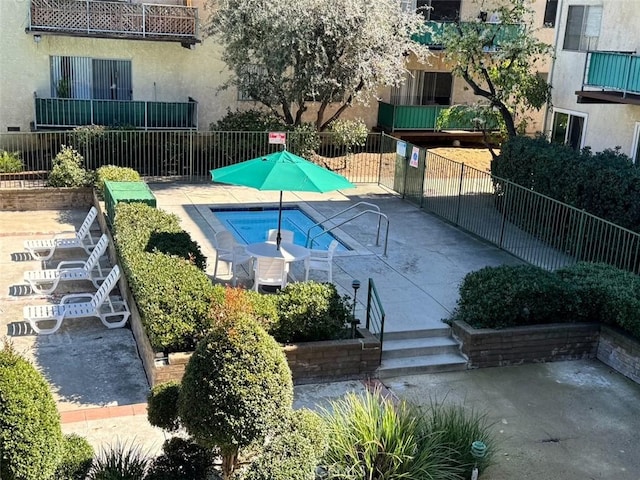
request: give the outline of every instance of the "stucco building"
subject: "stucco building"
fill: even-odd
[[[549,111],[546,128],[552,141],[564,142],[577,149],[589,146],[595,151],[619,146],[623,152],[637,161],[640,156],[640,58],[637,54],[640,43],[637,24],[640,17],[640,2],[636,0],[558,0],[558,27],[555,41],[556,57],[551,74],[553,108]]]

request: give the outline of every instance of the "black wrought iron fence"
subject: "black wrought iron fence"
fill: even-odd
[[[113,165],[133,168],[150,180],[160,177],[169,177],[190,182],[210,181],[209,170],[242,161],[279,150],[283,146],[268,144],[268,132],[221,132],[109,130],[96,127],[90,127],[72,131],[19,133],[0,134],[0,151],[15,153],[22,161],[22,172],[5,173],[1,179],[3,186],[31,186],[27,172],[41,172],[41,177],[51,170],[53,160],[63,145],[72,146],[84,157],[84,167],[94,170],[104,165]],[[288,132],[287,137],[287,149],[342,174],[355,183],[377,183],[380,175],[380,134],[370,133],[365,145],[349,148],[337,144],[332,133],[322,133]]]

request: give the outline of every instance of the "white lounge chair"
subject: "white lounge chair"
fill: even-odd
[[[52,334],[60,328],[64,319],[73,318],[98,317],[105,326],[110,329],[123,327],[131,314],[125,300],[112,301],[109,294],[116,285],[120,276],[120,270],[116,264],[102,283],[95,294],[85,293],[64,295],[58,305],[26,306],[23,312],[24,318],[35,332],[41,334]],[[41,328],[38,323],[56,321],[52,328]],[[119,318],[119,320],[110,320],[113,318]],[[83,302],[79,300],[87,300]]]
[[[327,251],[319,250],[310,250],[310,256],[305,261],[305,281],[308,281],[309,277],[309,270],[315,270],[326,271],[328,275],[328,282],[332,283],[333,256],[339,244],[338,240],[333,240],[330,244]]]
[[[281,243],[294,243],[294,232],[289,230],[281,230]],[[277,239],[277,229],[269,229],[268,232],[267,241],[271,241],[275,242]]]
[[[217,278],[218,264],[221,261],[227,263],[229,270],[232,275],[232,285],[236,287],[237,281],[237,270],[238,266],[244,264],[252,262],[253,258],[246,253],[244,246],[238,244],[231,233],[223,230],[215,234],[214,240],[216,251],[216,259],[214,269],[213,277]]]
[[[259,285],[270,286],[276,286],[285,289],[287,282],[287,270],[285,260],[278,258],[257,257],[254,262],[254,281],[253,290],[259,291]]]
[[[71,281],[88,280],[92,282],[97,289],[102,281],[106,278],[99,261],[101,256],[105,253],[108,245],[108,238],[106,234],[103,234],[86,261],[79,260],[65,261],[60,262],[55,269],[28,271],[24,273],[24,280],[30,285],[33,292],[40,294],[50,294],[56,289],[61,281]]]
[[[29,252],[34,260],[49,260],[53,255],[57,249],[78,248],[82,248],[89,254],[95,245],[93,239],[90,234],[90,228],[97,216],[97,211],[95,207],[91,207],[90,211],[77,232],[74,237],[65,237],[58,235],[51,239],[33,240],[25,240],[24,245],[25,249]]]

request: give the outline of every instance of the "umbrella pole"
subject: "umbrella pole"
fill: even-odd
[[[278,223],[276,241],[277,248],[275,249],[279,250],[280,249],[281,237],[281,231],[282,209],[282,202],[283,192],[281,191],[280,190],[279,208]]]

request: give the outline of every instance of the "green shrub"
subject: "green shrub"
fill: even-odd
[[[292,407],[293,389],[290,370],[283,351],[273,338],[254,320],[240,314],[233,322],[229,321],[223,327],[215,328],[200,341],[185,370],[178,405],[178,410],[181,423],[199,445],[209,448],[219,447],[223,458],[223,478],[230,478],[236,466],[239,450],[264,439],[266,435],[285,420]]]
[[[71,147],[62,145],[60,151],[53,160],[53,167],[48,178],[48,185],[54,187],[78,187],[91,186],[94,182],[94,175],[82,167],[84,160],[82,156],[75,150]]]
[[[321,140],[317,130],[313,124],[305,123],[288,130],[289,130],[287,136],[287,147],[290,152],[305,158],[310,159],[314,153],[318,150],[321,144]]]
[[[127,182],[138,182],[142,180],[138,172],[133,169],[126,167],[120,167],[112,165],[106,165],[97,169],[95,186],[99,195],[104,196],[104,181]]]
[[[574,287],[577,300],[576,315],[580,321],[604,323],[618,326],[640,339],[640,320],[638,316],[640,309],[640,281],[637,275],[606,264],[581,262],[572,266],[556,271],[557,275],[565,282]]]
[[[58,412],[47,382],[34,366],[15,352],[9,344],[5,342],[4,349],[0,351],[0,478],[11,480],[39,480],[51,478],[62,458],[63,440]]]
[[[406,478],[419,479],[451,479],[460,478],[461,469],[453,465],[449,457],[450,449],[440,443],[438,435],[429,432],[426,421],[421,413],[403,401],[396,406],[391,399],[384,398],[378,393],[367,392],[361,395],[348,394],[343,399],[333,402],[330,409],[322,412],[328,426],[329,443],[322,464],[327,471],[327,478],[354,479],[372,478],[381,479]]]
[[[212,470],[214,466],[213,461],[213,457],[210,451],[190,441],[178,437],[174,437],[165,441],[163,445],[163,453],[152,461],[144,480],[207,480],[209,474]]]
[[[202,253],[200,247],[180,226],[180,221],[177,215],[168,213],[139,202],[132,203],[119,203],[116,207],[116,212],[114,224],[116,245],[121,253],[126,257],[132,253],[157,251],[168,254],[177,256],[190,261],[200,269],[204,270],[206,266],[206,258]]]
[[[174,431],[178,430],[180,426],[178,417],[177,406],[180,393],[180,383],[173,381],[162,383],[154,386],[148,396],[147,418],[150,424],[168,431]]]
[[[88,476],[89,480],[144,480],[146,470],[149,463],[148,456],[140,447],[133,444],[119,443],[104,448],[94,460]]]
[[[471,478],[472,471],[476,463],[479,471],[484,471],[492,462],[495,452],[495,445],[494,434],[485,414],[481,414],[472,409],[467,409],[460,405],[447,405],[433,402],[425,415],[427,426],[427,431],[436,436],[438,443],[450,449],[448,458],[451,465],[462,470],[462,478]],[[482,441],[487,448],[484,458],[476,459],[471,452],[471,446],[474,441]]]
[[[62,461],[58,467],[55,476],[56,480],[85,480],[86,477],[91,467],[94,454],[94,449],[85,438],[74,434],[70,434],[64,436]]]
[[[188,351],[193,349],[198,341],[210,328],[209,308],[213,287],[207,275],[185,260],[158,253],[142,253],[128,255],[124,263],[131,288],[141,315],[141,319],[153,348],[158,352]]]
[[[216,122],[210,124],[210,130],[217,132],[228,132],[247,131],[264,132],[282,130],[284,127],[282,120],[272,113],[261,110],[253,109],[242,111],[232,111],[228,108],[226,115]]]
[[[329,283],[305,282],[290,283],[277,296],[277,306],[279,313],[278,321],[269,332],[281,343],[287,343],[326,340],[341,338],[346,333],[345,324],[350,321],[350,305],[346,297],[340,297],[334,285]]]
[[[314,412],[304,409],[291,412],[291,419],[283,424],[270,438],[257,458],[250,466],[243,480],[314,480],[317,466],[327,445],[326,431],[323,420]]]
[[[487,267],[466,275],[460,287],[460,295],[453,319],[461,320],[476,328],[502,328],[512,326],[573,321],[575,317],[575,299],[572,288],[552,273],[534,266],[502,266],[498,267]]]
[[[368,129],[365,122],[361,119],[351,120],[338,119],[330,124],[330,131],[334,134],[333,138],[336,145],[344,147],[347,151],[347,153],[351,153],[353,147],[359,146],[362,147],[366,145],[368,134]]]
[[[17,173],[23,171],[24,165],[20,157],[20,152],[9,152],[4,150],[0,152],[0,173]]]

